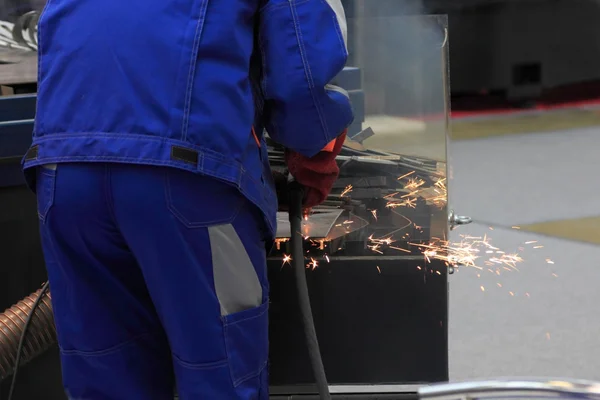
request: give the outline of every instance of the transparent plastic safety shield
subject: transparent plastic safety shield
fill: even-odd
[[[432,16],[409,17],[349,19],[350,51],[348,65],[334,82],[348,91],[355,113],[355,122],[350,126],[346,144],[338,159],[340,175],[332,193],[323,205],[315,208],[304,224],[303,235],[312,241],[312,246],[331,256],[378,256],[423,255],[428,253],[426,246],[429,242],[443,240],[447,237],[448,223],[446,164],[446,148],[448,128],[448,66],[447,62],[448,34],[444,17]],[[278,235],[280,243],[287,241],[290,235],[287,214],[281,213]]]
[[[303,225],[305,264],[317,330],[327,373],[334,393],[382,393],[414,391],[419,383],[448,380],[447,330],[448,302],[447,276],[453,261],[448,255],[449,217],[447,187],[447,143],[449,119],[448,53],[449,39],[446,16],[359,17],[347,10],[349,61],[334,83],[348,91],[355,113],[355,120],[349,129],[348,140],[338,159],[340,175],[327,202],[313,209]],[[313,378],[307,361],[302,328],[298,319],[292,267],[288,214],[280,212],[277,244],[269,260],[271,287],[271,380],[273,392],[288,395],[308,391]]]

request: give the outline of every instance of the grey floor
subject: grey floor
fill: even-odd
[[[518,266],[520,272],[507,272],[498,276],[487,271],[465,268],[450,277],[450,369],[452,380],[507,376],[557,376],[600,380],[600,261],[600,247],[532,234],[510,228],[515,225],[600,215],[600,128],[569,131],[497,137],[452,143],[450,149],[450,204],[458,213],[471,216],[475,222],[471,225],[457,229],[453,234],[488,235],[493,245],[507,252],[518,251],[524,260]],[[536,241],[545,247],[535,249],[529,241]]]

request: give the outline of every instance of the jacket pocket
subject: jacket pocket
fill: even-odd
[[[246,310],[223,317],[224,323],[224,330],[227,354],[231,376],[234,386],[238,386],[247,380],[258,376],[264,369],[267,365],[268,359],[269,344],[268,337],[268,300],[257,307]]]

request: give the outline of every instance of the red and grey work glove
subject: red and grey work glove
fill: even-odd
[[[285,156],[288,169],[290,174],[304,189],[304,194],[303,209],[309,209],[320,204],[325,201],[339,175],[339,168],[335,159],[340,152],[344,143],[346,136],[345,130],[338,138],[328,144],[323,150],[313,157],[307,157],[290,150],[286,150]]]

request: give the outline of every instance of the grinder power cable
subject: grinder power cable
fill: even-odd
[[[331,397],[316,333],[310,301],[306,276],[306,270],[304,264],[304,256],[302,227],[303,211],[302,206],[304,195],[304,189],[298,182],[292,181],[289,185],[289,217],[290,227],[291,261],[294,271],[299,304],[308,352],[316,384],[319,394],[320,400],[331,400]]]

